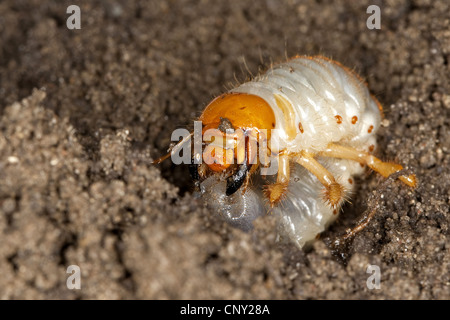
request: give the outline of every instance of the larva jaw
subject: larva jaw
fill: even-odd
[[[248,129],[239,127],[235,129],[232,123],[229,119],[221,117],[218,128],[211,124],[206,124],[203,128],[203,134],[204,138],[207,143],[204,148],[203,155],[203,159],[207,166],[214,172],[222,172],[228,169],[232,164],[237,163],[238,165],[247,164],[252,164],[257,163],[258,135],[259,131],[255,128]]]
[[[244,163],[240,165],[237,171],[231,176],[227,178],[226,195],[229,196],[236,192],[243,184],[251,167],[251,165],[246,165],[248,164],[244,162]]]

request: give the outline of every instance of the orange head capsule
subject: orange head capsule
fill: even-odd
[[[229,129],[235,132],[234,139],[236,139],[236,153],[237,163],[242,163],[246,145],[245,138],[242,134],[244,132],[257,132],[262,129],[267,130],[268,134],[267,140],[270,138],[270,130],[275,128],[275,116],[273,111],[269,104],[263,99],[255,95],[240,93],[226,93],[213,100],[205,109],[200,117],[204,127],[203,131],[215,129],[222,132],[224,136]],[[227,155],[231,155],[231,152],[227,152]],[[209,166],[214,171],[218,171],[213,168]],[[215,161],[218,163],[221,161]]]
[[[199,119],[202,122],[206,129],[218,128],[221,123],[221,118],[227,119],[235,129],[239,128],[245,131],[245,129],[265,129],[269,132],[270,130],[275,128],[275,116],[273,111],[269,104],[263,99],[255,95],[240,93],[226,93],[213,100],[205,109]]]
[[[203,160],[212,172],[223,172],[230,168],[233,173],[227,180],[227,194],[229,195],[235,192],[242,184],[247,176],[247,172],[251,167],[250,163],[254,163],[256,156],[256,150],[255,146],[257,139],[257,133],[262,129],[268,130],[266,139],[269,139],[270,130],[275,128],[275,116],[273,111],[269,104],[263,99],[255,95],[240,93],[226,93],[213,100],[205,109],[199,119],[203,125],[204,140],[208,141],[207,133],[211,132],[214,137],[211,142],[207,142],[203,152]],[[229,168],[234,161],[235,158],[238,167]]]
[[[244,93],[225,93],[212,101],[205,109],[199,119],[202,123],[203,151],[193,155],[193,160],[203,159],[203,163],[199,164],[195,162],[190,164],[189,169],[192,177],[197,183],[211,174],[228,172],[226,195],[230,195],[237,191],[243,184],[252,165],[258,163],[257,150],[258,138],[268,142],[270,138],[270,131],[275,128],[275,115],[271,107],[265,100],[258,96]],[[190,142],[193,136],[195,141],[195,133],[192,133],[172,148],[171,152]],[[170,153],[152,162],[158,164],[169,157]]]

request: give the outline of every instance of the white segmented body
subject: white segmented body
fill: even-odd
[[[366,86],[358,76],[332,60],[319,57],[300,57],[275,66],[264,74],[229,91],[250,94],[263,98],[270,106],[275,114],[276,122],[275,128],[280,142],[279,151],[294,153],[304,150],[316,154],[325,150],[328,144],[337,143],[360,150],[373,151],[376,145],[375,134],[380,126],[381,116],[377,102],[370,94]],[[235,197],[225,197],[220,194],[225,188],[225,181],[215,176],[209,178],[203,182],[201,191],[209,206],[221,212],[225,219],[246,230],[253,219],[258,216],[257,211],[265,206],[267,211],[273,210],[278,219],[282,231],[281,235],[285,235],[300,247],[312,240],[336,218],[339,210],[326,204],[323,198],[323,187],[316,177],[298,164],[292,164],[290,180],[286,196],[279,205],[271,209],[261,194],[262,182],[257,178],[244,194],[238,192],[244,201],[236,201]],[[352,176],[362,173],[363,169],[356,161],[322,157],[318,156],[317,160],[335,177],[337,182],[344,187],[347,194],[353,190]]]
[[[280,148],[292,152],[303,150],[322,151],[330,142],[339,142],[353,147],[366,149],[371,145],[375,146],[376,142],[374,133],[378,130],[381,119],[380,111],[377,104],[362,81],[353,74],[333,61],[318,56],[314,57],[297,58],[276,66],[264,74],[257,77],[252,81],[245,83],[230,91],[258,95],[270,104],[276,116],[276,124],[281,142]],[[279,95],[286,99],[292,106],[294,119],[285,117],[285,114],[276,102],[275,95]],[[294,123],[295,136],[293,140],[287,133],[290,123]],[[338,123],[336,116],[342,117],[342,124]],[[353,125],[352,120],[356,115],[357,121]],[[299,123],[301,123],[304,130],[300,132]]]
[[[323,188],[315,176],[297,164],[293,169],[289,185],[289,192],[286,198],[281,205],[272,209],[278,220],[280,229],[280,234],[287,237],[301,248],[306,244],[313,240],[331,224],[338,217],[338,210],[330,207],[323,199]],[[347,194],[352,192],[354,184],[350,184],[348,179],[354,174],[354,164],[344,160],[333,160],[322,158],[319,160],[336,178],[339,183],[344,186]],[[357,164],[359,174],[361,167]]]

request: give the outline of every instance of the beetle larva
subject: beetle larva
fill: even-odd
[[[337,62],[322,56],[302,56],[274,66],[266,72],[218,97],[209,104],[200,116],[202,141],[200,150],[194,147],[190,169],[197,186],[207,205],[232,224],[245,230],[251,229],[253,219],[271,210],[278,219],[282,234],[286,235],[300,247],[316,237],[336,218],[342,204],[354,187],[353,177],[363,172],[364,164],[385,177],[403,169],[401,165],[382,161],[372,155],[376,145],[376,135],[382,116],[382,107],[358,75]],[[185,146],[190,150],[192,133],[171,149],[172,156]],[[400,180],[409,186],[416,187],[416,178],[413,174],[400,176]],[[276,170],[272,175],[267,173],[274,163]],[[167,155],[153,162],[158,163],[165,159]]]

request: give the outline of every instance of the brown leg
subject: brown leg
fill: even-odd
[[[376,211],[377,212],[376,208],[377,207],[373,208],[365,218],[365,220],[360,223],[355,227],[353,229],[347,230],[347,234],[342,237],[344,239],[342,240],[347,240],[353,237],[358,233],[365,229],[375,215]]]
[[[265,191],[266,195],[269,200],[271,206],[274,206],[280,201],[287,191],[288,186],[289,182],[290,173],[289,156],[281,154],[278,159],[278,166],[277,179],[276,183],[267,186]]]
[[[368,166],[375,171],[379,173],[384,177],[389,177],[390,175],[403,169],[401,165],[393,163],[384,162],[372,155],[363,151],[360,151],[350,147],[347,147],[334,144],[329,144],[326,150],[320,153],[322,156],[346,159],[357,161]],[[414,187],[416,186],[416,178],[414,174],[407,176],[400,176],[399,179],[403,182],[409,186]]]
[[[379,188],[379,192],[373,194],[368,198],[367,203],[368,208],[359,221],[357,225],[352,229],[348,229],[345,235],[335,240],[333,245],[336,248],[341,245],[344,245],[356,235],[367,227],[377,212],[380,207],[380,204],[383,192],[386,191],[386,187],[394,180],[399,178],[402,174],[399,172],[393,174],[380,184]]]
[[[312,154],[305,151],[302,151],[296,160],[300,164],[317,177],[319,181],[323,184],[326,189],[325,194],[325,200],[333,207],[338,206],[341,202],[343,198],[344,194],[344,190],[342,186],[338,183],[336,181],[332,174],[327,170],[316,160],[314,158]]]

